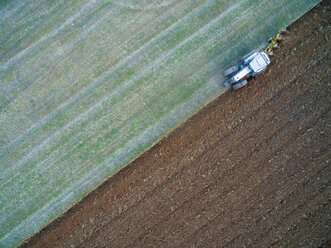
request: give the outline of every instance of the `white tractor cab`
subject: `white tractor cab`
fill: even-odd
[[[239,89],[247,84],[247,78],[252,77],[258,76],[261,72],[265,70],[270,63],[270,60],[267,54],[264,52],[253,51],[246,55],[242,58],[239,66],[234,66],[226,70],[224,73],[225,77],[230,77],[229,81],[224,83],[224,86],[227,88],[231,86],[235,90]]]

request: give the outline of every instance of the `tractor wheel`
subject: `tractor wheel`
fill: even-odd
[[[227,76],[228,76],[239,70],[239,67],[238,66],[234,66],[224,71],[224,75]]]
[[[246,80],[244,80],[241,82],[242,86],[243,86],[247,85],[248,81]]]
[[[247,84],[247,80],[243,80],[243,81],[238,82],[232,85],[232,88],[235,90],[237,90],[241,88]]]

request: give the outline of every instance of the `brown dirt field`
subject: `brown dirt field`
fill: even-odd
[[[164,138],[147,152],[91,193],[82,201],[27,242],[22,247],[251,247],[326,247],[331,245],[330,205],[331,113],[329,47],[331,12],[329,1],[325,1],[289,27],[290,31],[268,70],[259,77],[250,81],[248,86],[238,91],[229,91],[222,95]]]

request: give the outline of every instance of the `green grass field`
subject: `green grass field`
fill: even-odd
[[[15,247],[65,211],[96,187],[142,153],[163,136],[224,91],[222,71],[239,60],[241,56],[255,48],[260,49],[267,45],[266,40],[276,32],[299,17],[320,1],[318,0],[228,0],[218,1],[186,0],[140,0],[95,1],[79,0],[13,0],[0,2],[0,247]]]

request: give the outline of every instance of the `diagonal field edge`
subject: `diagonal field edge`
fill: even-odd
[[[61,203],[63,201],[68,202],[71,200],[67,198],[74,197],[76,197],[71,194],[73,193],[69,193],[60,201]],[[135,149],[133,146],[131,147],[127,147],[128,150],[132,150],[131,151]],[[56,204],[58,208],[64,207],[60,205],[55,202],[55,206]],[[216,90],[215,90],[215,88],[213,89],[216,91],[217,91],[219,86],[216,86]],[[21,231],[27,231],[23,228],[21,228]],[[197,108],[199,108],[200,105],[196,105],[198,106],[194,106]],[[107,167],[103,169],[110,169],[106,166]],[[145,140],[143,140],[143,142],[148,142]],[[118,160],[114,159],[116,160],[112,160],[116,162]],[[216,93],[213,91],[211,92],[215,94]],[[15,237],[17,238],[16,235]],[[144,135],[143,133],[142,135]],[[147,145],[149,145],[148,143]],[[113,171],[112,173],[114,173]]]
[[[25,233],[30,236],[37,232],[42,226],[46,225],[48,221],[45,221],[49,215],[57,215],[67,209],[62,207],[68,204],[68,202],[72,205],[81,198],[74,197],[82,192],[89,193],[85,191],[88,188],[94,188],[99,185],[97,182],[106,175],[112,175],[122,166],[117,164],[120,157],[121,158],[120,163],[124,165],[128,163],[132,159],[125,159],[127,154],[132,154],[135,149],[137,144],[145,146],[149,144],[150,133],[153,133],[154,139],[156,139],[168,130],[169,126],[173,126],[169,121],[168,116],[165,116],[158,124],[151,127],[137,138],[131,141],[128,145],[117,152],[116,154],[100,167],[96,168],[78,182],[72,187],[66,190],[61,194],[46,205],[36,213],[16,227],[9,233],[4,236],[0,241],[0,245],[4,245],[13,246],[23,241],[25,238],[20,238],[21,234]],[[199,107],[201,103],[204,103],[205,97],[208,97],[218,89],[219,85],[212,80],[205,88],[197,92],[195,96],[185,103],[175,109],[169,114],[181,112],[187,114]],[[177,114],[177,119],[172,120],[173,123],[178,124],[181,120],[181,116]]]
[[[23,57],[28,55],[31,51],[31,50],[36,48],[38,47],[46,41],[51,38],[55,36],[74,21],[86,12],[90,10],[94,5],[97,1],[91,1],[84,6],[83,6],[81,10],[73,16],[69,18],[58,28],[49,34],[42,37],[37,41],[28,47],[18,53],[18,54],[11,58],[2,65],[0,65],[0,73],[4,71],[14,64],[17,60]]]

